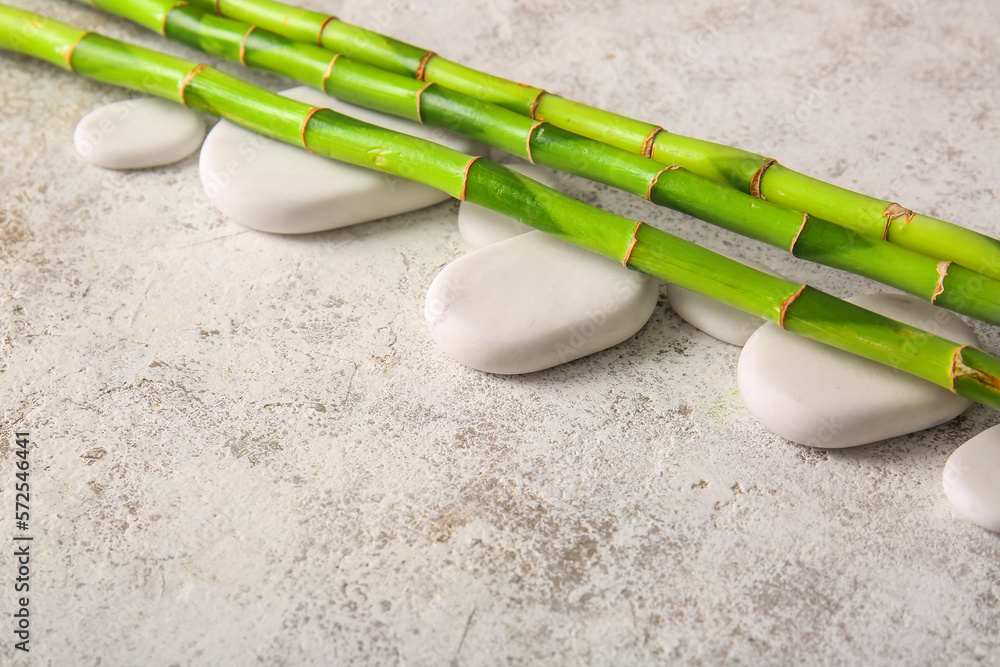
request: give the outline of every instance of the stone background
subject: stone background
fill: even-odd
[[[827,451],[793,445],[769,434],[746,412],[734,383],[738,350],[690,328],[662,302],[645,328],[628,342],[572,364],[524,377],[492,377],[458,366],[433,347],[423,323],[423,294],[438,269],[466,250],[456,228],[454,202],[366,225],[288,239],[244,230],[209,207],[199,185],[196,156],[164,168],[119,174],[87,166],[72,150],[72,129],[84,112],[133,94],[84,80],[48,65],[0,53],[0,462],[0,541],[13,534],[13,430],[32,432],[32,653],[15,655],[11,620],[0,622],[0,663],[49,665],[550,664],[1000,664],[1000,539],[954,514],[941,490],[941,470],[954,447],[999,421],[996,412],[978,406],[939,428],[851,450]],[[771,154],[793,168],[997,235],[1000,176],[1000,8],[990,0],[602,2],[316,0],[308,3],[474,66],[698,136]],[[561,178],[572,195],[847,296],[876,289],[864,280],[814,266],[585,180]],[[11,0],[81,26],[196,59],[205,58],[83,5],[53,0]],[[0,547],[0,616],[14,605],[12,546]],[[978,324],[985,349],[1000,354],[998,329]],[[289,86],[279,77],[245,74],[273,90]]]

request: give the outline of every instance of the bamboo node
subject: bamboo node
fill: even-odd
[[[93,33],[90,31],[85,31],[80,36],[69,48],[66,53],[65,58],[67,65],[67,69],[71,72],[75,72],[72,63],[72,57],[78,45],[88,36]]]
[[[531,142],[533,134],[538,127],[546,123],[546,121],[536,121],[528,131],[526,139],[526,156],[531,164],[536,164],[533,158],[531,146]]]
[[[214,5],[215,13],[219,16],[223,16],[223,14],[220,7],[220,0],[214,0]]]
[[[473,156],[465,166],[463,170],[463,180],[461,190],[458,199],[463,202],[466,198],[467,187],[470,169],[473,164],[483,156]]]
[[[795,246],[810,219],[809,213],[803,211],[802,218],[802,222],[796,234],[792,240],[788,250],[790,254],[794,255],[794,250]]]
[[[187,105],[185,94],[186,88],[199,73],[208,67],[205,63],[200,63],[192,67],[181,82],[179,90],[179,102],[183,105]]]
[[[327,81],[331,76],[335,65],[342,54],[337,52],[331,60],[321,80],[321,86],[324,91],[328,92],[326,88]]]
[[[417,80],[424,81],[426,80],[426,70],[430,60],[438,54],[432,51],[425,52],[420,61],[414,76]]]
[[[319,28],[317,35],[317,45],[321,47],[323,46],[323,39],[322,41],[323,34],[327,26],[330,22],[334,20],[338,20],[336,16],[330,15],[324,19]],[[220,0],[216,0],[217,3]]]
[[[938,275],[937,284],[930,298],[931,304],[935,303],[937,297],[942,294],[945,290],[944,282],[951,264],[951,261],[938,261],[936,268]]]
[[[622,260],[623,267],[628,268],[628,264],[631,259],[634,250],[637,244],[637,234],[639,230],[645,223],[641,221],[637,221],[636,225],[631,234],[631,239],[628,247]]]
[[[532,102],[530,106],[529,113],[529,118],[533,120],[543,120],[536,117],[538,106],[543,95],[547,92],[543,89],[539,89]]]
[[[956,381],[959,377],[973,380],[983,387],[995,392],[1000,391],[1000,378],[978,369],[966,365],[962,359],[962,352],[967,348],[976,349],[968,345],[964,345],[954,350],[952,361],[952,366],[949,374],[952,381],[952,392],[956,391]]]
[[[891,202],[882,213],[882,216],[885,217],[885,224],[883,230],[882,239],[887,241],[891,223],[896,218],[905,216],[905,224],[909,224],[915,215],[914,211],[906,208],[895,202]]]
[[[772,165],[776,164],[776,160],[770,159],[758,168],[751,178],[750,187],[750,195],[756,198],[765,199],[761,193],[761,182],[765,173]]]
[[[300,127],[300,134],[302,146],[311,153],[315,152],[307,145],[306,138],[306,130],[308,124],[316,113],[322,110],[326,110],[326,107],[312,107],[304,117]]]
[[[778,324],[783,328],[786,328],[785,321],[788,309],[798,298],[803,292],[807,285],[803,284],[791,295],[783,301],[780,307]]]
[[[949,371],[949,376],[951,380],[951,391],[956,394],[956,381],[959,376],[967,375],[970,370],[962,361],[962,353],[969,345],[961,345],[952,352],[952,362]]]
[[[258,26],[252,24],[243,37],[240,44],[239,51],[239,59],[241,63],[245,66],[247,66],[246,57],[246,43],[249,36]]]
[[[641,155],[648,158],[652,158],[654,150],[656,136],[661,132],[664,131],[664,127],[656,126],[648,135],[643,142],[641,149]]]
[[[678,165],[669,165],[659,170],[652,178],[648,184],[645,199],[652,201],[652,191],[662,174],[667,171],[676,170],[682,168]]]
[[[418,123],[419,121],[422,125],[424,122],[422,117],[421,98],[422,94],[431,86],[435,84],[429,82],[427,83],[415,93],[416,113]]]
[[[164,12],[161,24],[160,33],[162,36],[166,36],[166,25],[168,16],[173,10],[178,8],[189,4],[187,0],[182,0],[177,2]]]

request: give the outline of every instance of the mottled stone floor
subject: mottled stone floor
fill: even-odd
[[[5,52],[0,55],[0,485],[0,540],[13,536],[13,431],[31,432],[31,660],[13,649],[14,543],[0,549],[0,663],[21,665],[479,664],[1000,664],[1000,539],[955,516],[941,490],[941,469],[953,448],[999,420],[982,406],[930,431],[850,450],[816,451],[779,440],[754,423],[735,388],[737,349],[701,335],[661,304],[637,337],[590,358],[526,377],[495,377],[458,367],[432,346],[423,321],[423,295],[437,270],[464,251],[453,202],[365,225],[295,239],[244,230],[206,205],[194,157],[168,167],[121,174],[89,167],[72,151],[72,128],[85,111],[131,94]],[[769,153],[796,169],[997,235],[1000,179],[1000,11],[991,0],[786,2],[470,2],[325,2],[327,10],[473,65],[697,136]],[[871,283],[799,260],[590,182],[564,176],[570,194],[716,248],[762,261],[788,276],[846,296],[874,290]],[[11,0],[85,27],[196,59],[196,54],[80,4],[43,0]],[[999,330],[978,324],[985,349],[1000,354]],[[274,90],[289,86],[282,78],[246,74]]]

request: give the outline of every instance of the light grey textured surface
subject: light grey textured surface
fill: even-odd
[[[617,347],[560,368],[524,377],[492,377],[457,366],[435,349],[424,330],[423,296],[436,271],[463,251],[452,203],[358,227],[288,239],[244,230],[205,205],[194,157],[171,167],[122,174],[89,167],[72,151],[73,125],[89,109],[131,95],[23,58],[0,53],[0,359],[2,399],[0,558],[0,663],[70,665],[185,664],[790,664],[1000,664],[1000,539],[955,516],[941,490],[941,471],[952,449],[999,420],[982,406],[930,431],[846,451],[810,450],[774,438],[752,420],[735,389],[737,350],[692,329],[662,304],[639,335]],[[476,66],[694,135],[772,154],[790,166],[996,235],[1000,180],[1000,15],[991,0],[840,2],[472,2],[328,2],[329,11]],[[564,177],[570,193],[845,296],[873,290],[865,281],[801,262],[592,183]],[[32,660],[13,651],[12,431],[32,432]],[[82,26],[198,59],[198,55],[86,7],[53,0],[14,0]],[[987,351],[1000,353],[998,329],[976,325]],[[279,78],[249,74],[274,90],[289,85]]]

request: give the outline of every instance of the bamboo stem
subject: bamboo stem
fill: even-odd
[[[863,309],[809,287],[770,276],[650,226],[586,205],[484,158],[472,157],[440,145],[379,128],[326,109],[317,109],[254,86],[206,66],[89,33],[25,11],[0,5],[0,48],[24,52],[93,79],[163,96],[332,158],[411,178],[507,215],[570,242],[612,258],[624,264],[750,312],[803,335],[906,371],[1000,410],[1000,359]]]
[[[956,265],[944,269],[938,260],[880,240],[874,240],[827,221],[750,196],[681,168],[667,167],[651,159],[581,136],[432,83],[424,83],[359,62],[316,46],[297,42],[243,22],[218,17],[172,0],[145,0],[140,4],[123,0],[90,0],[90,4],[149,26],[161,27],[165,36],[211,54],[284,75],[323,90],[339,98],[407,118],[445,127],[521,156],[530,161],[599,181],[788,251],[801,258],[865,276],[969,316],[1000,325],[1000,282]]]
[[[993,279],[1000,279],[1000,240],[909,209],[889,201],[850,191],[789,169],[771,159],[755,153],[669,132],[658,126],[605,111],[548,92],[476,71],[423,49],[347,23],[326,14],[301,9],[273,0],[190,0],[193,5],[282,34],[294,40],[317,44],[387,70],[438,84],[562,128],[668,164],[679,165],[695,173],[782,206],[849,228],[872,239],[883,239],[933,258],[954,262]]]

